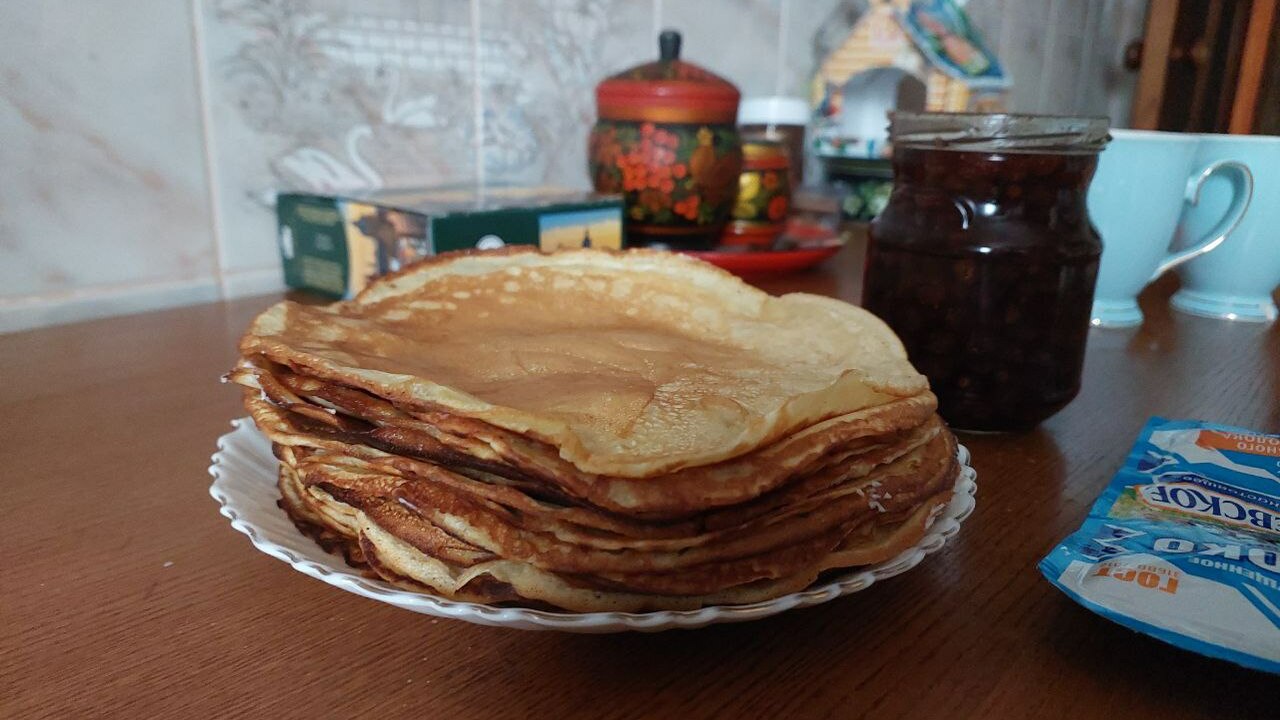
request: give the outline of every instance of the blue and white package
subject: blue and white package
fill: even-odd
[[[1082,527],[1056,547],[1038,566],[1047,579],[1078,602],[1110,620],[1183,648],[1261,670],[1280,674],[1280,436],[1193,421],[1172,421],[1154,417],[1148,422],[1124,464],[1092,508]]]

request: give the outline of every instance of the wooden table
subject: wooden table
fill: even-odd
[[[1106,621],[1072,602],[1042,579],[1034,565],[1056,542],[1075,529],[1150,415],[1209,419],[1262,430],[1280,431],[1280,327],[1201,320],[1169,311],[1167,281],[1143,296],[1148,321],[1142,329],[1092,332],[1083,394],[1067,409],[1028,435],[966,436],[979,477],[978,508],[954,541],[911,572],[848,598],[759,622],[649,635],[582,636],[485,628],[413,614],[339,591],[254,550],[215,510],[206,469],[216,439],[241,412],[237,393],[217,380],[233,361],[235,340],[252,316],[276,298],[259,298],[0,336],[0,514],[5,562],[0,589],[0,717],[167,717],[568,718],[819,717],[1150,718],[1280,716],[1280,679],[1184,652]],[[807,290],[857,298],[860,256],[854,247],[815,272],[762,283],[770,291]]]

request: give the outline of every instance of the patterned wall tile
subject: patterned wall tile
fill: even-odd
[[[1085,75],[1089,79],[1081,86],[1079,105],[1085,110],[1109,115],[1113,127],[1130,127],[1132,101],[1137,83],[1138,73],[1123,66],[1124,50],[1130,42],[1141,39],[1144,29],[1148,0],[1093,0],[1098,7],[1094,10],[1095,30],[1086,35],[1086,57],[1090,58]]]
[[[657,57],[652,3],[638,0],[480,0],[481,26],[479,47],[484,127],[484,163],[486,176],[490,181],[555,185],[582,188],[590,186],[586,166],[587,135],[595,119],[595,85],[610,74]]]
[[[63,1],[7,4],[0,22],[0,315],[12,306],[38,302],[61,303],[76,295],[107,293],[126,285],[179,287],[212,286],[216,264],[203,166],[200,119],[188,5],[156,0],[121,5]],[[182,302],[182,292],[169,296]]]
[[[284,188],[326,192],[398,186],[469,182],[475,175],[472,36],[468,3],[316,0],[202,0],[214,167],[228,282],[243,274],[248,290],[279,276],[273,217],[267,201],[273,189]]]
[[[1081,80],[1086,70],[1086,48],[1084,35],[1091,22],[1091,15],[1099,14],[1095,7],[1101,3],[1072,0],[1054,0],[1050,3],[1048,27],[1052,28],[1043,51],[1044,58],[1042,72],[1036,85],[1039,92],[1035,105],[1036,111],[1053,114],[1070,114],[1081,110],[1078,105],[1078,90],[1082,84]]]
[[[1114,127],[1126,127],[1137,73],[1123,68],[1121,62],[1124,45],[1141,36],[1148,0],[970,0],[966,7],[971,19],[1008,69],[1015,83],[1009,107],[1017,111],[1064,114],[1078,113],[1110,115]]]
[[[663,27],[679,30],[683,36],[683,58],[701,65],[735,83],[746,97],[777,94],[785,81],[780,62],[780,11],[782,0],[660,0],[659,21]]]
[[[594,117],[594,86],[606,75],[656,56],[656,30],[671,26],[684,33],[684,56],[732,79],[748,96],[779,93],[804,96],[818,59],[844,39],[869,0],[362,0],[194,0],[193,4],[155,0],[111,4],[47,0],[8,8],[0,29],[0,331],[35,322],[52,322],[213,298],[218,276],[228,296],[280,288],[271,194],[282,187],[326,191],[475,181],[541,183],[586,187],[585,139]],[[1127,121],[1134,76],[1118,67],[1120,48],[1140,33],[1147,0],[969,0],[969,12],[1016,79],[1013,107],[1029,111],[1108,112],[1119,125]]]
[[[843,42],[866,7],[866,0],[783,0],[784,31],[781,39],[782,87],[783,94],[809,99],[811,94],[811,82],[821,60]]]

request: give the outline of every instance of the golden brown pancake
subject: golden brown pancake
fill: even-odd
[[[559,533],[555,522],[529,522],[528,513],[504,518],[501,507],[478,508],[455,496],[442,498],[430,481],[381,476],[365,467],[359,472],[349,463],[335,469],[303,459],[305,483],[323,502],[348,504],[360,520],[354,543],[366,554],[369,547],[391,546],[406,552],[410,549],[447,566],[468,568],[499,558],[533,568],[520,570],[525,576],[546,579],[532,570],[554,575],[570,585],[625,593],[670,596],[704,595],[747,584],[786,578],[819,565],[824,569],[878,561],[892,545],[892,529],[930,501],[945,502],[956,476],[954,445],[948,435],[940,435],[928,445],[837,493],[808,498],[784,512],[728,530],[705,532],[668,545],[665,552],[602,552],[592,549],[595,538],[578,532]],[[435,587],[442,581],[433,575],[417,578],[425,559],[399,569],[394,579],[411,579]],[[538,599],[551,603],[544,592]]]
[[[927,381],[910,366],[901,343],[881,321],[856,306],[804,293],[773,297],[708,264],[670,253],[573,251],[550,254],[515,250],[504,253],[443,256],[372,284],[354,300],[322,307],[281,302],[257,317],[239,345],[244,356],[261,356],[307,375],[366,391],[412,411],[469,417],[555,446],[563,459],[587,473],[636,478],[727,460],[818,422],[927,392]]]
[[[569,572],[657,570],[675,570],[729,557],[740,557],[791,544],[853,520],[863,520],[878,513],[889,514],[911,509],[922,497],[934,494],[952,480],[953,447],[944,435],[873,473],[828,487],[815,494],[768,499],[768,514],[734,513],[745,521],[735,524],[713,517],[683,524],[686,535],[659,539],[629,536],[624,532],[605,532],[556,516],[560,508],[518,509],[429,480],[386,475],[370,465],[328,464],[324,455],[310,457],[296,470],[304,487],[318,487],[328,495],[360,511],[390,499],[465,541],[503,556],[523,559],[543,567]],[[579,508],[579,520],[588,511]]]
[[[959,472],[954,439],[935,414],[936,401],[888,328],[861,310],[830,299],[801,295],[771,297],[706,264],[664,253],[576,251],[549,254],[520,250],[443,256],[375,282],[355,300],[320,308],[283,302],[259,316],[241,341],[242,359],[227,378],[243,387],[245,405],[280,459],[281,507],[304,533],[354,566],[393,584],[458,600],[576,611],[681,609],[762,601],[805,588],[827,572],[887,561],[918,541],[950,498]]]
[[[472,420],[460,420],[438,412],[429,420],[416,418],[366,393],[310,379],[300,379],[296,373],[276,367],[270,372],[247,361],[229,375],[232,380],[254,390],[245,394],[246,404],[262,429],[276,428],[275,441],[290,445],[286,435],[309,435],[314,443],[324,438],[341,445],[360,444],[396,455],[422,458],[439,464],[460,465],[501,475],[514,481],[541,482],[549,492],[561,492],[614,512],[650,517],[675,517],[708,507],[734,505],[771,491],[789,480],[860,452],[887,445],[906,437],[936,433],[939,426],[934,416],[936,401],[930,392],[820,422],[745,455],[721,462],[646,478],[619,478],[586,473],[561,459],[552,446]]]
[[[429,556],[372,523],[362,524],[359,542],[378,575],[395,585],[466,601],[534,607],[546,605],[575,612],[685,610],[712,605],[727,605],[755,603],[805,589],[832,567],[850,567],[843,558],[859,555],[869,563],[889,560],[920,541],[933,520],[952,496],[949,490],[923,503],[902,521],[849,538],[835,552],[792,576],[771,580],[759,580],[701,595],[669,595],[633,592],[590,586],[577,577],[564,576],[515,561],[502,559],[467,566],[453,565]]]

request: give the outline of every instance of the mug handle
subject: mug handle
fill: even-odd
[[[1185,197],[1185,201],[1193,205],[1198,203],[1204,182],[1211,176],[1221,170],[1232,171],[1238,175],[1243,192],[1235,192],[1232,204],[1223,220],[1210,232],[1206,238],[1183,250],[1171,253],[1162,261],[1151,276],[1152,280],[1183,263],[1217,248],[1239,223],[1250,204],[1253,190],[1253,176],[1247,165],[1236,161],[1216,161],[1208,165],[1195,175],[1188,179]]]

